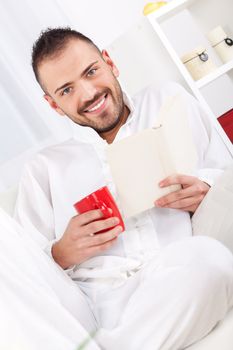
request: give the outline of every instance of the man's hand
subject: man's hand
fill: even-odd
[[[172,208],[187,211],[194,213],[201,202],[207,193],[210,187],[204,182],[195,177],[185,175],[175,174],[166,178],[159,183],[160,187],[165,187],[171,185],[180,184],[182,188],[169,194],[162,197],[155,201],[155,206],[160,207]]]
[[[122,231],[122,226],[117,226],[120,220],[116,217],[112,217],[104,220],[101,210],[92,210],[90,211],[73,217],[70,221],[62,238],[52,246],[52,254],[55,261],[64,269],[76,264],[79,264],[91,257],[97,255],[99,252],[104,251],[112,246],[116,242],[117,238]],[[98,232],[109,228],[113,228],[106,232],[97,234]]]

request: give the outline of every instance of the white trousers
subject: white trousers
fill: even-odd
[[[209,333],[218,322],[223,319],[229,309],[233,304],[233,257],[230,251],[217,241],[211,238],[199,236],[200,237],[191,237],[169,245],[152,261],[135,275],[129,278],[125,285],[111,293],[102,297],[102,308],[105,308],[105,316],[110,319],[115,317],[117,324],[113,329],[102,328],[97,334],[96,339],[102,349],[111,350],[174,350],[183,349],[197,341]]]

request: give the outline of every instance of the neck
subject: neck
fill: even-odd
[[[124,104],[124,108],[123,113],[120,119],[118,124],[111,130],[99,134],[101,138],[102,138],[107,141],[108,144],[111,144],[114,140],[121,126],[124,125],[127,119],[130,112],[129,108],[125,105]]]

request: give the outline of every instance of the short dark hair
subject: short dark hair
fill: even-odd
[[[62,28],[48,28],[40,33],[39,38],[35,42],[32,49],[32,67],[36,78],[40,85],[39,77],[38,68],[40,64],[44,59],[51,58],[63,51],[67,44],[71,39],[78,39],[86,42],[93,46],[101,53],[99,49],[90,38],[87,37],[83,34],[75,30],[73,30],[69,27]]]

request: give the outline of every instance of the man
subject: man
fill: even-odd
[[[101,52],[90,40],[81,34],[66,28],[45,30],[33,47],[32,64],[36,77],[44,92],[44,96],[52,108],[61,115],[65,115],[73,121],[74,138],[40,152],[26,168],[20,185],[16,216],[21,223],[29,229],[35,225],[50,241],[45,249],[52,257],[81,287],[90,302],[101,329],[97,336],[100,345],[105,349],[181,349],[193,343],[208,333],[225,314],[233,302],[233,275],[232,256],[219,243],[203,237],[193,238],[189,214],[195,212],[211,185],[231,159],[214,128],[210,124],[197,102],[176,84],[170,83],[159,89],[147,89],[132,100],[122,91],[117,79],[119,72],[106,51]],[[199,158],[196,176],[176,173],[161,181],[160,187],[179,183],[183,188],[156,201],[154,208],[125,221],[126,230],[123,234],[116,217],[104,220],[100,211],[96,210],[76,216],[72,204],[100,187],[107,185],[118,202],[117,194],[105,156],[106,145],[155,124],[159,109],[167,97],[178,93],[182,94],[189,107],[189,119]],[[107,232],[96,235],[99,231],[115,226]]]

